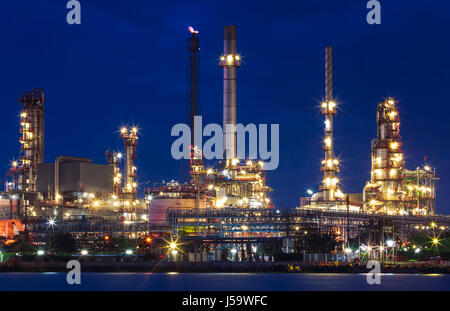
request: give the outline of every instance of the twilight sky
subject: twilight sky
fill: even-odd
[[[105,164],[104,148],[122,149],[118,131],[120,125],[135,124],[141,129],[137,163],[140,185],[183,177],[182,165],[171,158],[170,148],[174,139],[169,135],[172,125],[188,120],[188,84],[187,27],[191,25],[200,30],[201,49],[200,98],[204,123],[222,123],[222,71],[217,65],[222,49],[223,25],[234,24],[238,26],[238,49],[244,60],[238,74],[237,120],[243,124],[280,123],[280,167],[267,173],[268,184],[275,190],[271,195],[278,208],[294,207],[309,187],[317,190],[321,180],[320,165],[323,156],[322,147],[323,121],[318,107],[324,92],[323,54],[325,45],[334,45],[334,92],[339,109],[335,124],[335,151],[343,164],[339,176],[344,192],[360,192],[369,176],[370,162],[370,143],[376,134],[376,106],[384,97],[393,96],[399,101],[402,136],[407,167],[413,169],[422,164],[425,154],[441,178],[437,185],[437,211],[449,214],[450,208],[445,202],[450,201],[450,141],[448,136],[450,132],[448,92],[450,81],[449,1],[434,1],[431,6],[424,1],[382,1],[381,25],[367,25],[366,20],[366,0],[320,1],[130,1],[80,0],[82,8],[82,25],[67,25],[66,20],[66,0],[10,1],[3,3],[0,15],[1,42],[0,49],[0,101],[2,105],[0,168],[6,172],[10,161],[18,156],[18,117],[20,106],[17,100],[22,93],[38,87],[44,88],[46,95],[46,161],[53,161],[59,155],[87,157]]]

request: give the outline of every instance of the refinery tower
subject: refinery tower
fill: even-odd
[[[339,203],[338,201],[342,200],[344,196],[339,186],[339,181],[336,174],[339,172],[339,163],[334,153],[333,126],[333,117],[337,114],[336,103],[333,97],[333,48],[330,46],[325,48],[325,100],[321,105],[321,113],[324,117],[324,138],[323,142],[324,158],[321,163],[321,170],[323,173],[323,178],[322,185],[319,192],[313,195],[311,199],[312,203],[323,205],[335,205]]]
[[[377,112],[377,137],[372,141],[371,164],[371,179],[364,188],[363,193],[364,207],[368,212],[379,213],[407,215],[411,214],[418,215],[434,215],[435,209],[435,183],[438,179],[435,175],[435,170],[425,164],[422,168],[419,167],[413,171],[405,169],[405,163],[400,134],[400,120],[397,103],[393,98],[389,98],[378,105]]]

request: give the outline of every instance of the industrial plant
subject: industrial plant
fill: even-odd
[[[393,240],[398,246],[406,243],[410,235],[418,231],[448,232],[450,224],[450,216],[436,215],[435,207],[437,170],[425,164],[414,170],[407,170],[402,147],[398,102],[393,98],[387,98],[375,106],[377,135],[371,143],[371,163],[370,180],[361,187],[361,193],[344,193],[345,188],[338,177],[340,163],[334,152],[335,147],[333,121],[337,118],[339,105],[333,97],[333,47],[325,47],[325,85],[324,100],[319,109],[324,119],[323,146],[324,156],[319,169],[324,175],[319,191],[301,199],[298,207],[287,209],[275,206],[270,196],[273,190],[266,182],[266,173],[276,175],[276,171],[266,172],[262,161],[255,159],[238,159],[236,149],[237,99],[237,73],[242,64],[238,50],[236,26],[225,26],[223,36],[223,52],[218,64],[223,73],[223,100],[224,158],[209,168],[192,134],[189,165],[190,179],[186,181],[173,180],[145,188],[138,184],[139,147],[140,130],[133,126],[124,126],[118,131],[123,143],[123,152],[105,148],[105,163],[95,163],[90,159],[64,154],[46,162],[44,145],[45,129],[45,94],[43,89],[36,89],[26,93],[18,100],[22,107],[18,121],[20,152],[5,175],[4,191],[0,193],[0,233],[10,244],[20,232],[27,231],[30,241],[41,245],[50,232],[66,232],[77,238],[83,236],[92,242],[114,236],[122,236],[132,239],[144,238],[155,243],[152,253],[165,255],[165,250],[155,241],[179,241],[174,243],[191,243],[209,255],[188,260],[243,260],[251,257],[266,245],[278,244],[284,253],[292,253],[298,238],[313,232],[320,234],[333,234],[339,246],[334,251],[335,255],[350,256],[352,240],[368,232],[364,251],[358,246],[358,257],[364,252],[368,258],[394,258],[395,250],[385,251],[385,242]],[[195,117],[201,115],[198,94],[200,39],[199,32],[190,26],[187,39],[190,65],[190,124],[194,134]],[[140,253],[137,245],[133,252]]]

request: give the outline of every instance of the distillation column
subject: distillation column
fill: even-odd
[[[120,163],[122,156],[122,154],[118,152],[112,152],[109,150],[107,150],[105,155],[106,155],[108,166],[112,168],[113,172],[113,195],[117,197],[120,195],[121,191],[121,184],[122,176],[120,172]]]
[[[241,66],[240,57],[237,53],[236,40],[236,26],[232,25],[224,26],[224,54],[221,56],[219,66],[223,68],[223,123],[225,159],[232,159],[236,158],[236,135],[235,131],[236,119],[236,84],[237,68]]]
[[[136,158],[136,148],[138,143],[137,128],[135,127],[131,128],[123,127],[121,130],[121,137],[123,141],[125,153],[124,176],[124,180],[123,195],[128,199],[135,199],[137,192],[137,184],[135,180],[136,176],[136,167],[134,166],[134,162]]]
[[[37,168],[39,164],[44,163],[44,93],[42,89],[36,89],[31,92],[27,92],[19,100],[23,107],[23,109],[20,115],[21,151],[22,155],[20,159],[21,163],[20,169],[21,173],[18,190],[27,191],[36,191]]]
[[[335,101],[333,99],[333,47],[326,47],[325,52],[325,100],[322,104],[321,109],[321,113],[325,118],[324,122],[325,126],[324,131],[324,147],[325,159],[323,160],[321,169],[324,175],[323,184],[320,189],[322,190],[322,201],[334,201],[338,198],[342,198],[343,195],[339,188],[339,181],[336,177],[336,173],[339,172],[338,160],[335,158],[333,144],[333,116],[337,114]]]
[[[366,206],[375,211],[381,211],[380,208],[385,212],[396,212],[399,202],[402,198],[403,189],[402,188],[402,173],[404,170],[404,161],[400,136],[400,122],[397,105],[394,99],[390,98],[378,105],[377,114],[377,138],[372,141],[372,160],[371,181],[364,187],[364,199]]]

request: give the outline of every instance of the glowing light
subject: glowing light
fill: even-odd
[[[88,251],[86,249],[82,249],[84,250],[81,250],[81,255],[85,256],[88,255]]]
[[[147,243],[151,243],[152,240],[151,237],[147,237],[146,240]]]
[[[313,194],[313,191],[310,189],[308,189],[307,192],[310,196],[311,195]]]
[[[391,142],[390,144],[390,148],[394,150],[396,150],[397,149],[399,145],[398,142]]]
[[[38,256],[41,256],[45,254],[44,250],[38,250],[37,253]]]
[[[387,242],[386,240],[386,245],[389,247],[394,247],[395,243],[393,240],[388,240]]]
[[[326,146],[329,147],[331,146],[331,139],[332,138],[328,137],[324,140]]]
[[[420,253],[421,249],[420,248],[416,248],[415,251],[415,253]]]
[[[120,128],[122,129],[120,130],[122,134],[128,133],[127,132],[127,128],[123,127],[124,128]]]
[[[123,153],[117,153],[116,156],[118,159],[121,159],[123,155],[121,154]]]
[[[126,255],[132,255],[133,253],[134,252],[130,249],[127,249],[125,252]]]
[[[208,173],[209,175],[213,173],[213,170],[212,169],[208,169],[207,171],[207,175]]]
[[[397,114],[397,112],[396,111],[392,111],[388,113],[389,118],[392,120],[394,119]]]
[[[351,248],[347,248],[343,251],[346,251],[344,252],[348,254],[352,253],[352,249]]]
[[[47,223],[48,225],[53,227],[56,223],[55,219],[53,218],[49,218]]]
[[[191,26],[188,27],[189,32],[194,33],[199,33],[199,31],[195,30],[193,30],[195,29]]]
[[[427,171],[430,171],[432,169],[428,166],[426,166],[423,168]]]
[[[228,65],[232,65],[234,62],[234,58],[232,54],[230,54],[226,56],[227,63]]]
[[[344,197],[344,194],[343,193],[339,188],[336,192],[336,196],[340,198]]]
[[[330,101],[329,104],[329,110],[333,110],[336,106],[336,103],[332,101]]]

